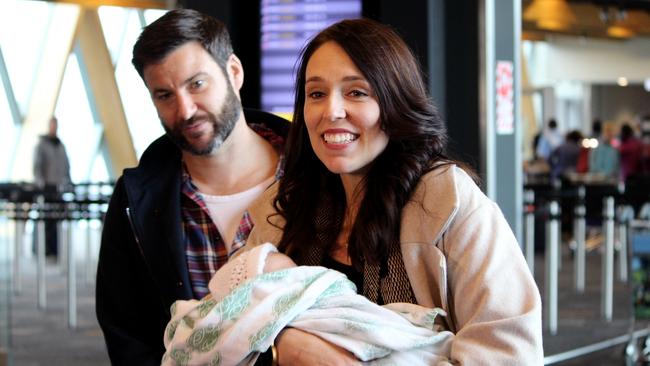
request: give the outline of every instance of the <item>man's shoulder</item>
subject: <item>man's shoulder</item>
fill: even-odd
[[[181,155],[180,149],[164,134],[151,143],[143,153],[137,166],[125,169],[123,173],[125,177],[157,175],[159,176],[164,175],[163,172],[170,169],[176,169],[176,167],[180,167]]]
[[[276,135],[284,138],[288,135],[289,125],[290,127],[289,121],[281,117],[271,113],[255,109],[247,108],[243,109],[246,120],[249,125],[260,125],[271,131]]]

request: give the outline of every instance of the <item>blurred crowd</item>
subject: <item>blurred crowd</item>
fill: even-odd
[[[637,123],[633,124],[628,122],[619,123],[611,122],[603,122],[596,118],[592,123],[591,134],[586,137],[580,130],[572,130],[563,134],[559,129],[557,121],[553,119],[549,120],[545,128],[536,135],[533,141],[534,158],[525,162],[524,169],[528,177],[548,177],[554,180],[579,177],[587,177],[591,180],[605,180],[621,182],[625,182],[631,179],[650,177],[650,116],[646,116]]]

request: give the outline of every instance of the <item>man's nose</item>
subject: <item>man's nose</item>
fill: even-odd
[[[185,95],[178,95],[176,100],[177,102],[177,111],[178,119],[184,121],[189,119],[195,115],[197,108],[196,104],[191,96]]]

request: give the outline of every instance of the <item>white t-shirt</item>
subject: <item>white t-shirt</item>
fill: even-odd
[[[274,175],[259,184],[245,191],[230,195],[218,196],[201,193],[212,219],[224,240],[227,251],[230,254],[233,241],[238,228],[244,213],[254,200],[258,198],[273,181],[275,177]]]

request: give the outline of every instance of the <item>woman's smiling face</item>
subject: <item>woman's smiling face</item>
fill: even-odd
[[[388,135],[380,128],[380,108],[372,87],[345,51],[335,41],[329,41],[320,46],[312,55],[306,65],[304,118],[312,147],[317,156],[331,172],[340,174],[364,175],[369,165],[386,147],[389,140]]]

